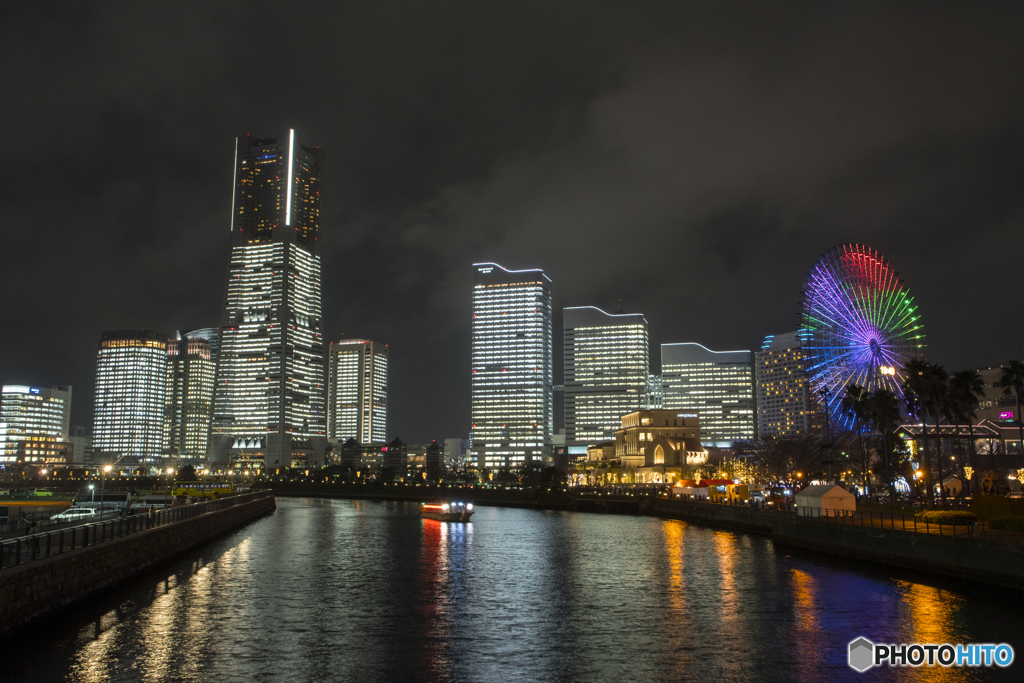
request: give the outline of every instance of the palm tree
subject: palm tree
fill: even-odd
[[[1021,403],[1022,395],[1024,395],[1024,362],[1012,360],[1010,360],[1007,366],[1003,366],[1000,378],[1000,382],[1003,387],[1003,393],[1009,398],[1012,389],[1016,396],[1018,431],[1018,437],[1022,453],[1024,453],[1024,429],[1022,429]]]
[[[967,419],[969,426],[969,443],[970,463],[973,468],[977,469],[974,445],[973,429],[976,416],[974,410],[978,403],[978,396],[984,393],[985,386],[984,381],[978,372],[967,369],[954,372],[949,381],[950,400],[957,423],[961,419]],[[961,474],[963,474],[963,465],[961,465]]]
[[[922,402],[928,390],[928,379],[930,372],[930,364],[923,360],[914,358],[906,364],[906,378],[903,383],[903,392],[905,399],[908,416],[922,423],[922,443],[918,444],[920,454],[918,459],[924,469],[927,496],[929,507],[933,506],[934,500],[931,469],[928,463],[927,423],[924,419],[925,408]]]
[[[878,389],[867,398],[867,409],[868,417],[880,436],[880,448],[886,469],[891,506],[895,505],[896,498],[895,483],[895,469],[893,465],[894,446],[893,437],[901,422],[901,415],[899,401],[895,395],[886,389]]]
[[[863,433],[868,422],[867,418],[869,410],[868,395],[860,385],[851,384],[846,387],[840,407],[842,412],[846,415],[853,418],[855,427],[855,434],[859,437],[861,448],[861,461],[865,495],[867,495],[869,483],[868,476],[868,456]]]
[[[926,409],[933,419],[935,427],[937,463],[937,471],[941,500],[944,505],[946,501],[946,490],[944,484],[944,480],[942,456],[942,442],[940,432],[940,422],[945,411],[949,399],[948,374],[942,366],[929,364],[930,369],[925,397],[923,402]]]

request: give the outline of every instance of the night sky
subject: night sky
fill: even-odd
[[[91,425],[96,346],[103,329],[146,328],[170,332],[219,324],[227,268],[234,137],[244,133],[268,138],[287,126],[327,152],[322,228],[326,338],[371,337],[391,346],[389,434],[411,442],[466,435],[469,425],[471,267],[473,261],[493,261],[511,268],[542,267],[553,281],[556,383],[561,379],[561,307],[586,304],[647,314],[654,371],[664,342],[698,341],[714,349],[757,348],[765,334],[795,330],[803,278],[823,251],[847,241],[867,244],[887,256],[918,300],[932,360],[951,370],[996,365],[1020,354],[1024,192],[1024,6],[1020,3],[665,3],[575,1],[407,2],[6,3],[0,14],[0,114],[5,140],[0,168],[0,219],[3,224],[0,383],[74,384],[73,424]]]

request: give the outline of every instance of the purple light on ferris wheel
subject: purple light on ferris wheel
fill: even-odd
[[[840,406],[846,388],[856,383],[869,391],[885,389],[901,398],[906,361],[922,355],[924,348],[924,332],[912,297],[886,260],[877,252],[861,245],[848,244],[829,250],[812,268],[805,285],[801,319],[811,389],[815,397],[826,391],[829,416],[836,424],[849,426],[850,418],[842,414]]]

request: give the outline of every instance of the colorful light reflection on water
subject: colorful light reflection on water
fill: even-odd
[[[906,576],[779,549],[765,538],[646,517],[478,508],[471,524],[447,524],[419,518],[417,505],[358,501],[281,499],[277,512],[181,561],[1,645],[5,681],[353,681],[402,680],[471,681],[773,680],[988,680],[1000,676],[1016,680],[1019,663],[1008,670],[873,670],[862,676],[845,667],[845,644],[860,635],[879,642],[1009,642],[1024,655],[1023,599],[1002,590]]]

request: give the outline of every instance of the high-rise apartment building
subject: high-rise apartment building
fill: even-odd
[[[780,335],[768,335],[756,355],[755,364],[757,399],[758,433],[762,436],[792,436],[822,431],[823,417],[816,397],[812,395],[807,369],[807,357],[802,333],[797,331]]]
[[[642,314],[608,313],[598,308],[586,307],[563,308],[563,357],[565,400],[565,424],[566,444],[569,456],[586,454],[587,445],[613,440],[623,416],[646,408],[649,373],[648,323]]]
[[[365,339],[352,339],[331,343],[329,357],[328,390],[329,437],[341,443],[353,438],[359,443],[384,443],[386,439],[388,355],[388,345]]]
[[[164,419],[164,455],[173,459],[181,465],[188,464],[197,465],[206,460],[211,420],[215,364],[210,342],[199,336],[182,338],[180,334],[167,342],[167,388]]]
[[[550,452],[552,441],[553,368],[551,280],[539,269],[513,271],[492,263],[481,263],[473,265],[472,374],[471,394],[472,448],[479,468],[519,467],[529,460],[539,460]]]
[[[124,464],[160,466],[163,443],[163,423],[167,382],[167,338],[165,334],[149,330],[119,330],[103,332],[99,345],[97,361],[94,422],[92,443],[95,457],[110,460],[125,458]]]
[[[322,461],[327,441],[325,344],[322,335],[320,229],[320,190],[325,151],[301,145],[293,129],[266,140],[243,135],[237,139],[231,229],[231,256],[221,325],[210,444],[211,462],[216,466],[283,468]]]
[[[664,409],[699,412],[703,445],[730,447],[737,441],[749,441],[755,438],[755,407],[752,356],[751,351],[713,351],[697,343],[674,343],[661,345],[661,360]]]
[[[67,463],[69,446],[68,437],[72,387],[60,386],[50,388],[15,385],[4,385],[0,390],[0,463]]]

